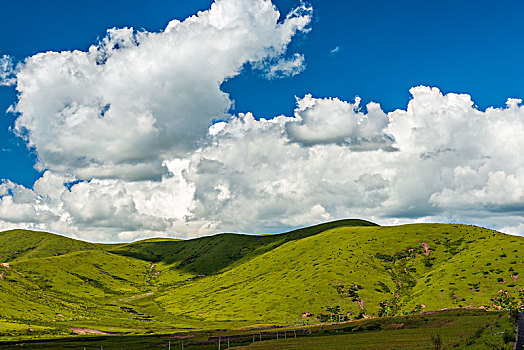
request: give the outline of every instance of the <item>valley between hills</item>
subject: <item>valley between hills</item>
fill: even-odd
[[[361,220],[339,220],[280,234],[266,235],[222,234],[187,240],[151,239],[125,244],[109,244],[89,243],[50,233],[22,230],[0,232],[0,342],[85,336],[169,334],[179,332],[244,329],[255,327],[296,325],[345,324],[412,315],[422,315],[443,309],[484,311],[516,309],[524,305],[524,237],[513,236],[480,227],[454,224],[417,224],[383,227]]]

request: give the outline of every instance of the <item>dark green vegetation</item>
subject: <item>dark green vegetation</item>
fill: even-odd
[[[401,348],[422,349],[511,349],[515,334],[513,320],[507,311],[490,312],[481,310],[448,310],[408,316],[400,316],[385,318],[364,319],[348,322],[309,326],[265,327],[230,330],[189,331],[181,333],[126,336],[119,335],[66,338],[62,339],[5,342],[0,344],[0,348],[57,349],[116,349],[147,349],[165,347],[170,344],[172,349],[181,349],[183,344],[185,349],[217,349],[220,341],[220,349],[226,349],[229,341],[230,348],[239,349],[377,349],[397,349]]]
[[[343,220],[276,235],[222,234],[190,240],[153,239],[127,244],[110,245],[86,243],[47,233],[16,230],[0,233],[0,340],[47,338],[68,336],[76,329],[88,329],[131,336],[150,333],[159,334],[210,329],[238,329],[242,327],[328,322],[384,316],[414,315],[425,311],[456,308],[512,309],[524,302],[523,263],[524,239],[473,226],[441,224],[417,224],[392,227],[379,227],[362,220]],[[493,315],[479,310],[488,318]],[[313,349],[315,344],[303,345]]]

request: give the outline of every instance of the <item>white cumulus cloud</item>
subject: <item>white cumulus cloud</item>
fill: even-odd
[[[183,21],[174,20],[162,31],[155,33],[134,30],[130,28],[109,29],[106,37],[87,51],[44,52],[27,58],[20,67],[16,77],[19,100],[14,110],[19,114],[15,126],[16,133],[26,139],[29,146],[34,148],[38,155],[38,168],[75,176],[81,179],[112,178],[131,180],[159,179],[168,172],[162,161],[177,155],[182,155],[196,148],[213,119],[225,118],[232,103],[228,95],[219,88],[223,81],[238,74],[246,63],[276,62],[276,69],[269,64],[268,69],[292,75],[300,70],[300,54],[287,66],[283,66],[281,58],[296,31],[306,31],[311,18],[311,9],[302,4],[279,23],[279,13],[269,0],[217,0],[208,11],[204,11]],[[12,70],[8,59],[4,57],[0,64],[8,71]]]
[[[411,89],[412,98],[406,108],[387,113],[375,102],[361,109],[359,97],[354,103],[335,98],[318,98],[308,95],[298,99],[294,115],[261,120],[249,113],[232,116],[228,114],[232,101],[219,87],[223,81],[240,73],[246,63],[277,75],[292,75],[303,68],[304,57],[286,53],[286,48],[297,31],[308,31],[312,10],[302,4],[281,22],[274,6],[267,0],[217,0],[210,9],[183,21],[173,21],[159,33],[138,32],[129,28],[109,30],[107,37],[87,51],[45,52],[28,58],[14,70],[19,97],[15,129],[38,154],[38,168],[46,172],[29,189],[5,179],[0,185],[0,228],[23,227],[54,231],[93,241],[125,241],[154,236],[193,237],[222,231],[273,232],[338,218],[359,217],[386,224],[419,221],[469,222],[522,234],[524,214],[524,166],[518,152],[524,148],[524,108],[518,99],[509,99],[505,107],[478,110],[468,94],[443,94],[436,88],[420,86]]]
[[[298,107],[295,113],[296,118],[300,120],[299,122],[294,121],[287,124],[287,132],[292,141],[308,145],[333,143],[349,145],[354,150],[365,150],[378,148],[389,149],[393,141],[392,137],[384,132],[388,122],[388,118],[377,103],[370,103],[366,106],[369,113],[365,114],[359,110],[360,99],[358,97],[354,105],[336,98],[315,99],[311,95],[307,95],[302,99],[297,100]]]
[[[355,105],[335,99],[315,99],[309,96],[299,100],[293,117],[280,116],[272,119],[255,119],[252,114],[241,114],[211,126],[200,147],[184,157],[174,157],[164,162],[167,172],[160,181],[143,180],[130,182],[123,179],[94,179],[65,186],[71,180],[47,171],[31,190],[7,181],[0,187],[2,228],[13,222],[35,228],[61,230],[77,237],[110,241],[128,240],[156,235],[186,236],[190,237],[222,231],[271,232],[343,217],[362,217],[384,223],[397,223],[413,221],[446,221],[475,223],[519,233],[524,205],[524,168],[514,152],[524,146],[524,109],[517,101],[509,101],[507,108],[476,109],[468,95],[450,94],[444,95],[436,88],[418,87],[411,90],[413,97],[406,110],[397,110],[386,115],[376,104],[365,113],[355,111]],[[313,142],[299,143],[291,131],[293,126],[316,126],[321,134]],[[366,137],[365,145],[371,135],[386,135],[390,149],[384,150],[384,143],[372,142],[357,149],[348,140]],[[339,115],[321,113],[309,120],[303,111],[325,103],[331,110],[333,102]],[[334,135],[324,132],[322,115],[327,115],[327,125]],[[364,128],[362,120],[370,120],[372,127]],[[343,129],[343,137],[336,133]]]

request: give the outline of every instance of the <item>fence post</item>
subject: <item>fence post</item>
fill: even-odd
[[[221,349],[221,338],[219,335],[218,349],[219,350]]]

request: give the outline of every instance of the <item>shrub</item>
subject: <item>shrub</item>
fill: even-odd
[[[505,331],[503,335],[503,340],[505,344],[507,344],[514,341],[515,339],[515,335],[514,333],[510,331]]]
[[[378,316],[381,317],[385,317],[394,316],[395,314],[394,308],[387,299],[386,301],[382,301],[379,303],[379,307]]]
[[[440,333],[438,332],[437,331],[436,335],[432,335],[431,338],[431,342],[433,343],[433,347],[435,350],[439,350],[443,349],[442,339]]]
[[[503,290],[499,290],[497,294],[493,297],[492,296],[491,300],[496,308],[505,309],[514,309],[518,307],[518,303],[516,302],[515,298],[510,295],[507,291]]]

